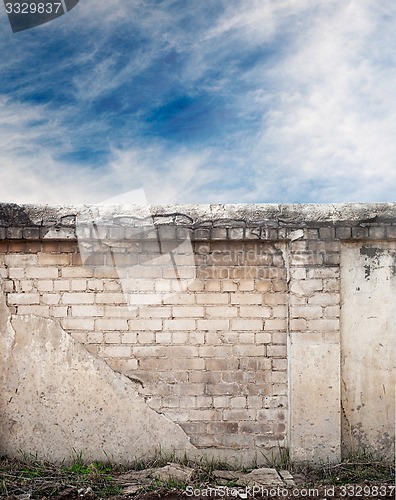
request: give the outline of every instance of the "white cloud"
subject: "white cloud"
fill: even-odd
[[[0,200],[4,202],[37,203],[49,203],[82,202],[85,195],[98,196],[97,192],[103,190],[95,177],[95,172],[83,169],[77,165],[70,165],[56,160],[55,156],[60,153],[68,151],[69,145],[63,138],[67,136],[68,131],[63,128],[60,123],[48,117],[48,109],[44,106],[34,106],[11,101],[3,98],[0,102],[0,133],[1,165]]]
[[[120,192],[124,188],[126,192],[131,189],[143,188],[149,204],[182,203],[199,203],[207,185],[214,182],[221,182],[221,172],[209,168],[212,151],[208,149],[195,152],[182,147],[172,152],[167,151],[164,147],[158,145],[150,147],[141,147],[125,150],[117,150],[113,152],[113,159],[110,164],[109,177]]]
[[[124,150],[113,150],[108,167],[100,169],[83,168],[78,164],[67,163],[56,159],[60,154],[69,151],[69,144],[62,139],[69,133],[60,123],[55,124],[48,120],[45,106],[20,105],[4,99],[0,102],[0,132],[1,164],[0,201],[5,202],[63,204],[76,203],[99,203],[106,199],[134,189],[144,188],[149,203],[198,203],[205,184],[221,180],[221,172],[209,169],[208,163],[211,153],[209,149],[195,153],[185,148],[179,148],[174,152],[167,151],[165,145],[138,146]],[[30,127],[33,120],[42,123],[39,127]]]
[[[214,26],[207,31],[203,38],[203,40],[223,39],[220,43],[235,42],[235,38],[240,41],[242,34],[244,44],[263,42],[268,41],[275,32],[274,6],[271,2],[259,0],[249,0],[242,3],[229,2],[226,6],[225,12]],[[234,37],[232,36],[234,31]]]
[[[251,0],[223,2],[224,10],[220,15],[205,18],[209,3],[194,3],[175,10],[173,2],[116,1],[110,3],[82,2],[62,19],[60,26],[65,30],[74,14],[76,26],[96,34],[88,45],[76,51],[76,64],[88,64],[90,70],[73,78],[75,103],[66,103],[51,120],[46,107],[3,99],[0,103],[0,136],[2,180],[0,184],[0,200],[5,201],[53,203],[94,203],[127,191],[144,187],[149,203],[188,203],[292,201],[314,201],[319,202],[392,200],[396,186],[395,157],[396,101],[393,97],[396,75],[394,55],[396,6],[368,0]],[[104,124],[88,120],[84,123],[70,120],[79,105],[111,92],[151,67],[155,79],[155,62],[171,49],[181,58],[172,80],[188,92],[213,92],[226,100],[240,129],[211,143],[170,145],[163,139],[144,137],[136,125],[122,149],[109,139],[110,159],[106,168],[95,169],[57,160],[72,149],[70,134],[97,136],[100,143]],[[144,44],[129,55],[122,53],[97,56],[126,19],[147,36]],[[269,46],[277,55],[269,65],[265,58],[244,71],[239,65],[245,50],[265,51]],[[2,73],[10,70],[3,57],[0,66]],[[22,50],[16,50],[15,57],[23,61]],[[212,70],[217,70],[217,77],[205,78]],[[141,114],[148,112],[143,99]],[[123,68],[116,64],[117,57],[124,62]],[[71,62],[61,62],[67,71]],[[36,81],[37,90],[44,83]],[[185,26],[185,18],[193,27]],[[48,33],[56,31],[54,25]]]
[[[371,1],[337,2],[337,7],[330,12],[326,9],[318,12],[305,34],[302,30],[295,42],[295,52],[273,68],[272,76],[279,84],[279,93],[274,96],[274,102],[262,130],[261,142],[257,152],[269,151],[264,160],[289,173],[291,184],[282,182],[281,187],[289,198],[308,198],[312,201],[374,201],[392,198],[396,183],[394,164],[396,156],[396,146],[394,140],[396,129],[396,105],[392,88],[396,75],[395,71],[375,60],[372,41],[382,30],[377,8]],[[264,177],[264,165],[257,160],[256,167],[258,176]]]

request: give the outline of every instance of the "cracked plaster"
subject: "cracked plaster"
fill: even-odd
[[[149,407],[139,393],[137,385],[124,376],[115,372],[102,360],[92,355],[53,320],[31,316],[11,316],[1,295],[0,304],[0,327],[3,334],[0,338],[0,403],[2,422],[0,429],[0,453],[15,456],[21,452],[54,462],[70,461],[81,451],[85,460],[109,460],[119,463],[128,463],[138,458],[152,456],[157,449],[178,454],[192,453],[196,450],[180,426]]]

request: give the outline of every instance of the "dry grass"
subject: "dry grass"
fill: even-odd
[[[198,463],[194,463],[186,457],[180,461],[174,457],[157,455],[151,459],[131,464],[128,468],[101,462],[85,463],[80,456],[76,457],[72,465],[55,465],[28,457],[23,460],[16,460],[5,458],[0,458],[0,497],[28,495],[30,499],[48,498],[55,497],[69,489],[83,496],[94,498],[106,498],[122,494],[122,489],[115,479],[122,472],[129,470],[140,470],[161,467],[172,461],[181,463],[195,469],[193,483],[198,485],[209,484],[214,484],[215,479],[212,473],[215,469],[233,469],[228,464],[223,462],[202,460]],[[384,484],[394,484],[395,478],[395,466],[368,454],[362,453],[350,457],[337,464],[323,464],[317,467],[306,466],[292,463],[288,458],[278,463],[267,464],[279,469],[284,469],[286,464],[292,473],[304,478],[304,485],[334,485],[379,483]],[[156,482],[142,491],[160,491],[180,490],[180,485],[160,483]]]
[[[305,475],[309,484],[320,484],[338,485],[370,483],[395,484],[395,464],[366,452],[358,452],[344,459],[339,463],[333,463],[323,464],[317,467],[303,466],[296,465],[290,468],[294,471]]]
[[[70,487],[82,492],[90,491],[101,497],[108,497],[120,493],[120,487],[114,483],[113,477],[118,471],[115,466],[98,462],[89,464],[85,464],[78,459],[70,466],[55,465],[34,459],[26,459],[22,461],[0,458],[0,496],[29,494],[31,498],[54,497]]]

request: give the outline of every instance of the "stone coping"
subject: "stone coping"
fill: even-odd
[[[6,240],[77,239],[88,239],[97,238],[99,228],[102,239],[141,239],[154,238],[150,231],[155,231],[155,238],[174,240],[183,239],[188,235],[195,241],[208,240],[233,240],[322,239],[396,239],[396,203],[343,203],[339,204],[243,204],[191,205],[62,205],[0,204],[0,239]]]

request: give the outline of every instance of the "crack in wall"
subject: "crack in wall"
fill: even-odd
[[[102,273],[100,259],[93,260],[91,277],[103,277],[102,288],[89,283],[79,268],[75,227],[80,215],[103,221],[105,238],[120,234],[122,251],[130,244],[127,228],[142,224],[132,207],[91,208],[87,207],[0,207],[0,235],[3,261],[12,263],[8,272],[0,274],[8,277],[3,291],[9,294],[9,313],[16,315],[8,323],[8,329],[14,324],[23,329],[25,317],[42,328],[60,328],[59,321],[69,331],[69,335],[96,359],[105,362],[120,384],[119,375],[136,397],[158,415],[168,419],[195,439],[198,435],[205,444],[210,433],[215,447],[228,446],[229,450],[258,449],[270,445],[277,430],[265,433],[259,426],[249,431],[246,419],[262,425],[255,415],[270,416],[276,430],[280,419],[278,414],[253,397],[252,411],[249,395],[275,391],[274,400],[290,401],[291,387],[286,377],[286,363],[292,363],[289,349],[292,335],[301,360],[298,373],[307,378],[301,394],[294,397],[296,405],[309,401],[309,394],[322,394],[325,387],[338,412],[347,411],[346,402],[340,403],[332,390],[340,381],[312,380],[312,372],[319,376],[339,371],[337,351],[339,339],[332,329],[338,329],[338,317],[334,297],[339,296],[339,274],[327,271],[339,266],[338,249],[342,240],[365,246],[357,272],[362,280],[348,298],[369,286],[377,287],[375,266],[383,255],[377,251],[383,239],[396,239],[396,226],[388,214],[395,214],[396,204],[379,207],[335,206],[320,207],[275,205],[254,207],[218,205],[202,207],[153,207],[158,245],[170,245],[176,236],[190,235],[194,244],[211,247],[221,244],[226,252],[238,242],[244,250],[217,270],[213,259],[213,271],[224,271],[230,278],[225,287],[223,274],[213,272],[192,290],[195,298],[171,305],[163,303],[165,316],[159,320],[139,312],[137,322],[113,306],[121,303],[119,287],[114,286],[115,277]],[[310,427],[330,420],[328,408],[315,403],[316,414],[308,425],[305,416],[301,419],[301,436]],[[273,265],[247,261],[251,244],[269,248]],[[242,401],[240,381],[231,373],[236,371],[252,371],[243,383],[248,395]],[[236,316],[222,317],[225,304],[238,308]],[[375,314],[367,318],[377,325],[384,315],[378,306]],[[13,407],[20,391],[15,389],[8,394],[8,405]],[[338,431],[335,423],[322,431],[337,439]],[[48,404],[46,392],[38,390],[36,396],[44,406]],[[29,375],[28,366],[21,365],[19,373],[25,383]],[[263,315],[259,307],[242,305],[242,301],[269,306]],[[218,396],[235,397],[216,406],[213,398]],[[42,422],[36,422],[32,434],[44,432]],[[377,349],[375,359],[383,360],[387,349]],[[18,431],[18,420],[11,420],[10,428],[14,434]],[[252,332],[240,333],[245,327],[242,322],[250,322]],[[4,350],[11,354],[19,349],[9,343]],[[56,350],[49,338],[43,350]],[[73,362],[73,357],[69,351],[65,357],[66,366]],[[219,334],[201,336],[206,327]],[[190,344],[179,349],[185,333]],[[215,374],[209,383],[205,378],[209,369]],[[233,415],[234,423],[227,422],[226,411]],[[286,297],[265,297],[274,291]],[[62,278],[68,279],[68,288],[62,289]],[[216,292],[228,292],[228,302]],[[55,317],[57,324],[49,323],[44,317]],[[207,340],[216,342],[216,347],[206,346]],[[289,342],[287,360],[285,344],[286,336]],[[271,279],[282,280],[275,288]],[[318,364],[310,363],[309,356],[318,360]],[[237,267],[235,274],[228,271],[231,266]],[[71,367],[72,371],[78,376],[79,369]],[[257,280],[264,282],[255,290]],[[115,257],[110,255],[114,271]],[[50,294],[44,292],[46,286],[50,286]],[[79,298],[70,292],[82,292]],[[212,312],[218,307],[218,319]],[[101,301],[101,291],[108,295]],[[209,318],[205,307],[211,306]],[[392,272],[396,270],[394,254]],[[184,313],[191,304],[191,313]],[[30,311],[37,316],[25,316]],[[68,433],[68,425],[61,428]],[[370,366],[376,370],[384,367]]]
[[[344,243],[341,250],[341,319],[342,329],[341,333],[342,417],[342,439],[344,455],[362,448],[391,459],[394,455],[394,397],[387,398],[388,393],[394,394],[394,334],[395,303],[394,298],[395,284],[392,267],[394,260],[394,243],[387,241],[356,244]]]
[[[19,449],[56,462],[71,459],[74,450],[83,452],[85,458],[92,460],[108,458],[124,463],[143,456],[152,456],[157,448],[178,454],[194,453],[196,449],[183,429],[165,415],[149,407],[144,398],[136,389],[136,383],[125,376],[115,372],[102,360],[94,356],[62,329],[56,321],[33,316],[11,316],[2,293],[1,298],[1,357],[0,362],[2,422],[0,429],[0,451],[14,457]]]

